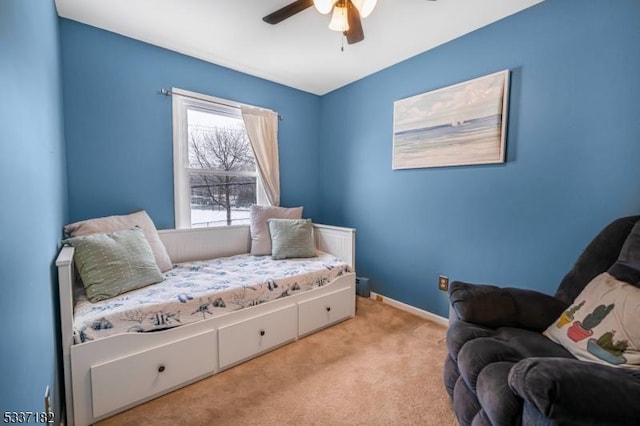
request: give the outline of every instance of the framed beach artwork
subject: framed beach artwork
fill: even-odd
[[[503,163],[505,159],[505,147],[509,82],[509,69],[411,97],[394,102],[393,153],[393,169],[401,169],[484,164]]]

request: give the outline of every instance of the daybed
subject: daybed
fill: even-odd
[[[355,230],[351,229],[313,224],[313,233],[317,249],[341,259],[350,267],[349,271],[308,291],[302,291],[246,308],[225,313],[176,327],[148,333],[125,332],[93,340],[86,338],[78,344],[78,332],[74,340],[74,290],[75,285],[74,247],[64,246],[56,261],[59,276],[62,344],[66,403],[66,424],[83,426],[92,423],[223,370],[306,335],[355,315],[355,293],[354,250]],[[249,226],[229,226],[231,227],[182,230],[160,230],[159,235],[173,264],[249,253],[252,246]]]

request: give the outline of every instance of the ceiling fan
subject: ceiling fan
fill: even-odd
[[[376,5],[377,0],[297,0],[262,18],[264,22],[274,25],[312,6],[313,5],[320,13],[325,14],[333,12],[331,20],[329,24],[329,28],[343,33],[347,40],[348,44],[353,44],[364,40],[361,18],[366,18],[372,12]]]
[[[329,27],[331,30],[342,32],[350,45],[361,41],[365,38],[362,27],[361,18],[366,18],[373,10],[378,0],[298,0],[264,17],[263,21],[274,25],[314,5],[319,12],[323,14],[327,14],[333,12]]]

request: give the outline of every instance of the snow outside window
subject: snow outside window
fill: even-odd
[[[251,204],[260,203],[263,194],[251,145],[245,128],[240,109],[225,105],[231,102],[173,88],[174,164],[174,198],[176,218],[176,228],[187,228],[249,224],[249,209]]]

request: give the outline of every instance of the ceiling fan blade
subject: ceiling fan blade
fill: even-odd
[[[360,14],[357,8],[353,4],[351,0],[347,0],[347,17],[349,26],[349,30],[346,32],[346,36],[348,44],[353,44],[364,40],[364,36]]]
[[[264,17],[263,16],[263,21],[270,24],[274,25],[304,10],[312,6],[313,4],[313,0],[297,0],[282,8]]]

